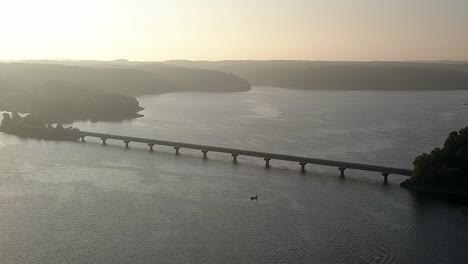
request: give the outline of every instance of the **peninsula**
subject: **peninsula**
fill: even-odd
[[[101,121],[130,119],[142,116],[139,112],[143,109],[135,97],[139,96],[181,91],[237,92],[251,90],[250,83],[232,74],[212,70],[196,69],[160,64],[145,65],[140,68],[111,65],[96,65],[78,66],[51,64],[27,63],[0,63],[0,111],[30,113],[47,123],[67,123],[79,120],[90,120]]]
[[[76,140],[80,138],[79,129],[70,127],[65,129],[61,124],[57,124],[54,128],[52,125],[45,125],[40,121],[31,115],[27,115],[23,117],[16,113],[8,114],[10,113],[4,113],[3,118],[0,124],[0,132],[11,134],[21,137],[28,138],[44,139],[53,140]]]
[[[401,187],[416,191],[468,197],[468,126],[466,128],[450,133],[444,144],[443,148],[436,148],[429,154],[424,153],[416,158],[413,163],[414,165],[414,174],[410,179],[402,183]]]

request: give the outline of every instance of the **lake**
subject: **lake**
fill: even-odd
[[[307,165],[307,174],[301,174],[298,164],[272,160],[272,169],[265,170],[263,160],[239,156],[239,164],[233,164],[230,155],[209,153],[209,160],[203,160],[201,152],[183,149],[178,157],[171,148],[158,146],[152,154],[145,145],[134,143],[126,150],[123,142],[111,141],[103,147],[98,139],[90,139],[85,143],[27,140],[0,133],[0,262],[7,263],[465,263],[468,258],[468,218],[460,213],[461,204],[414,195],[398,186],[406,177],[390,176],[388,185],[383,184],[381,174],[347,170],[347,177],[341,180],[338,169]],[[77,122],[73,125],[83,130],[244,149],[408,168],[417,155],[442,145],[449,132],[468,126],[468,91],[305,91],[255,86],[252,91],[239,93],[174,93],[138,98],[144,109],[142,118],[121,122]],[[259,195],[258,201],[251,201],[249,197]]]

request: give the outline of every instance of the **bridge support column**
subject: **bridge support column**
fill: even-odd
[[[84,143],[85,141],[85,137],[81,137],[80,141]]]
[[[388,182],[388,177],[390,174],[385,172],[383,173],[382,174],[384,178],[384,184],[387,184]]]
[[[125,143],[125,147],[128,148],[129,148],[129,143],[132,141],[125,140],[124,143]]]
[[[347,168],[339,168],[340,172],[340,177],[345,177],[345,173],[344,173],[346,169]]]
[[[102,145],[107,145],[106,140],[108,139],[106,138],[101,138],[102,142]]]
[[[236,163],[237,163],[237,160],[238,154],[231,154],[233,158],[233,162]]]
[[[266,169],[270,168],[270,162],[271,158],[264,158],[265,162],[265,168],[268,168]]]
[[[155,151],[153,149],[153,148],[155,144],[149,143],[148,145],[150,149],[151,152]]]
[[[203,159],[207,159],[207,155],[208,151],[204,150],[200,151],[203,153]]]
[[[175,150],[175,154],[178,155],[179,155],[179,153],[180,147],[174,147]],[[206,154],[205,155],[206,157]]]
[[[308,163],[304,163],[303,162],[299,163],[301,167],[301,172],[304,173],[306,172],[305,167],[307,164]]]

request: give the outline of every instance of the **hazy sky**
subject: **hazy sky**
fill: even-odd
[[[213,60],[232,59],[289,59],[322,60],[434,60],[442,59],[468,60],[468,0],[161,0],[0,0],[0,60],[33,59],[111,59],[124,58],[132,60],[201,59]]]

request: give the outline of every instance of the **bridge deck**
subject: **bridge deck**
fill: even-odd
[[[81,138],[88,137],[96,137],[105,140],[109,139],[143,143],[151,145],[157,145],[168,146],[176,148],[182,148],[198,150],[206,152],[212,152],[225,153],[234,155],[256,157],[262,158],[267,160],[267,164],[269,164],[269,160],[279,160],[297,162],[305,166],[305,164],[312,164],[335,167],[339,168],[378,172],[385,174],[393,174],[407,176],[411,176],[413,172],[412,170],[408,169],[380,166],[331,160],[311,158],[298,156],[262,152],[229,148],[211,146],[178,142],[151,139],[125,136],[90,132],[80,131]]]

